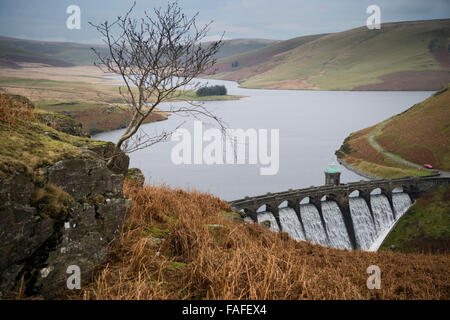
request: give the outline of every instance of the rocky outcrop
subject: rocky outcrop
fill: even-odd
[[[129,157],[119,149],[116,148],[115,144],[109,142],[102,145],[91,147],[85,151],[96,153],[95,154],[99,157],[108,163],[108,167],[112,172],[126,176],[128,172],[129,162]],[[113,161],[108,161],[113,157]]]
[[[78,158],[71,158],[41,167],[32,174],[24,170],[11,176],[0,178],[0,254],[0,291],[2,295],[12,291],[16,291],[22,286],[26,295],[41,295],[46,298],[55,298],[68,289],[66,283],[73,265],[81,271],[81,285],[87,284],[91,279],[96,267],[105,262],[108,246],[114,243],[120,232],[123,218],[130,203],[122,194],[124,175],[112,172],[101,157],[87,156],[83,150]]]
[[[90,135],[83,128],[82,124],[78,121],[68,116],[62,114],[48,113],[40,113],[39,116],[40,120],[47,125],[52,127],[57,130],[71,135],[83,137],[89,137]]]
[[[138,186],[143,187],[145,183],[145,177],[140,169],[136,168],[129,168],[126,177],[126,179],[128,179],[132,181],[138,185]]]

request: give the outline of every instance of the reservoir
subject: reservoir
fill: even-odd
[[[405,110],[430,96],[433,92],[416,91],[412,92],[372,91],[315,91],[293,90],[265,90],[240,88],[236,82],[215,80],[200,80],[211,85],[225,85],[229,94],[246,96],[240,100],[212,101],[204,102],[203,106],[221,118],[232,129],[279,129],[279,169],[276,175],[260,175],[260,164],[237,164],[209,165],[205,164],[177,165],[172,162],[171,157],[172,148],[179,142],[165,141],[130,154],[130,167],[139,167],[145,176],[147,184],[167,184],[174,188],[193,189],[214,194],[227,201],[257,195],[324,184],[324,170],[336,158],[334,153],[350,133],[373,125]],[[143,125],[141,129],[151,136],[164,130],[171,131],[180,125],[193,133],[194,119],[179,116],[174,114],[167,120]],[[94,139],[116,142],[124,130],[116,130],[95,135]],[[342,183],[365,179],[339,165]],[[202,119],[205,126],[215,126],[214,121],[210,119]],[[167,111],[170,105],[162,103],[159,108]],[[172,104],[185,104],[185,102],[177,102]]]

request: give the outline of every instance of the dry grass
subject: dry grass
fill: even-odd
[[[93,282],[77,295],[68,298],[99,299],[448,299],[450,295],[448,255],[416,254],[406,254],[387,252],[372,253],[331,249],[292,240],[284,233],[274,233],[256,224],[248,224],[230,219],[224,213],[230,209],[225,202],[206,194],[171,189],[165,186],[140,188],[127,181],[124,187],[124,193],[134,201],[118,245],[111,252],[106,265],[95,278]],[[378,265],[382,270],[380,290],[368,290],[366,284],[367,279],[366,268],[373,264]]]
[[[16,127],[19,125],[27,125],[30,121],[34,121],[37,119],[37,115],[36,111],[32,105],[25,99],[19,99],[9,94],[0,92],[0,122],[10,130],[14,127]]]
[[[19,69],[7,68],[0,68],[0,76],[5,77],[23,78],[32,79],[46,79],[56,81],[62,81],[85,82],[93,84],[113,84],[117,81],[113,79],[103,77],[105,74],[98,67],[92,66],[61,67],[55,67],[44,65],[29,63],[18,63],[23,67]]]
[[[445,170],[450,170],[450,131],[449,127],[450,119],[450,92],[448,85],[445,89],[409,109],[393,118],[382,131],[380,135],[377,139],[378,143],[385,149],[413,162],[420,164],[428,163],[433,165],[433,167]]]

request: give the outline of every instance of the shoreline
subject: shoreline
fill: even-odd
[[[310,88],[287,88],[283,89],[279,88],[268,88],[260,87],[242,86],[240,80],[231,80],[220,78],[213,77],[209,78],[202,78],[200,79],[226,81],[234,82],[238,84],[238,88],[252,90],[271,90],[276,91],[274,90],[287,91],[314,91],[345,92],[435,92],[441,89],[408,89],[404,90],[400,89],[375,89],[371,90],[365,89],[326,89],[316,88],[318,89]]]
[[[343,166],[347,169],[362,177],[366,178],[370,180],[384,179],[384,178],[373,175],[366,172],[360,169],[349,164],[344,160],[338,157],[337,156],[338,163]]]

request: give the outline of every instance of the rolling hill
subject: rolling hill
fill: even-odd
[[[0,64],[17,68],[20,68],[20,63],[38,63],[58,67],[66,67],[80,65],[92,65],[94,61],[95,57],[91,49],[92,46],[99,50],[104,50],[107,48],[100,46],[95,46],[91,45],[65,42],[49,42],[18,39],[14,38],[0,37]]]
[[[219,60],[216,66],[217,70],[215,78],[239,81],[242,87],[256,88],[289,89],[355,90],[436,90],[450,82],[450,58],[449,53],[450,19],[387,23],[383,23],[380,30],[372,30],[362,27],[338,33],[300,37],[280,42],[264,48]],[[238,61],[238,67],[231,66],[233,61]]]
[[[92,65],[95,60],[95,56],[91,49],[93,47],[100,51],[106,51],[106,47],[104,46],[64,42],[49,42],[0,37],[0,66],[16,68],[20,68],[22,63],[36,63],[58,67],[66,67],[75,66]],[[258,39],[235,39],[233,40],[224,40],[222,47],[215,57],[218,59],[239,54],[249,51],[266,47],[280,41],[276,40]]]
[[[394,153],[409,161],[419,164],[428,163],[441,170],[450,171],[450,94],[449,85],[426,100],[412,107],[403,113],[392,118],[384,127],[377,136],[376,140],[381,147],[389,152]]]
[[[260,49],[280,42],[280,40],[260,39],[231,39],[229,40],[224,40],[222,46],[218,52],[215,57],[217,59],[221,59],[226,58],[230,56],[242,54],[250,51]]]
[[[15,69],[21,68],[21,63],[35,63],[52,66],[59,67],[68,67],[73,66],[73,64],[57,59],[53,58],[49,56],[31,52],[19,48],[15,48],[7,45],[0,44],[0,67],[14,68]]]
[[[336,153],[339,159],[357,168],[375,176],[387,178],[429,174],[431,173],[420,168],[423,164],[431,164],[434,168],[450,172],[450,148],[448,142],[450,138],[450,91],[448,85],[424,101],[413,106],[407,110],[376,125],[351,134]]]

